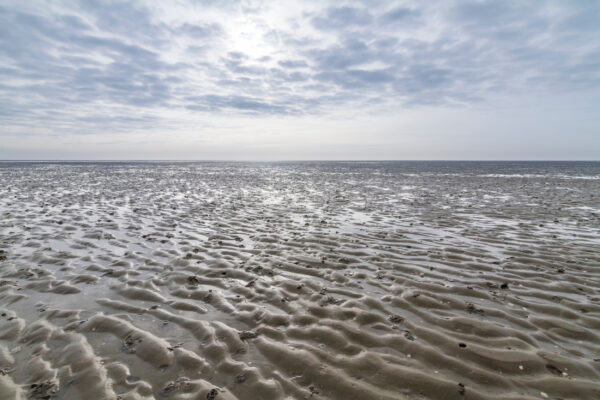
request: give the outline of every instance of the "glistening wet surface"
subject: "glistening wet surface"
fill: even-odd
[[[305,163],[0,163],[0,391],[6,399],[425,399],[600,399],[600,163],[315,162]]]

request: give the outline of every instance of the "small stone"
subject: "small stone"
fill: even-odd
[[[562,376],[562,371],[553,365],[551,364],[547,364],[546,367],[547,370],[553,374],[558,376]]]
[[[477,314],[483,315],[484,314],[484,310],[482,309],[476,308],[474,304],[469,302],[467,304],[467,312]]]
[[[253,339],[257,337],[258,335],[256,332],[252,331],[243,331],[239,333],[239,336],[241,340]]]
[[[404,318],[398,315],[390,315],[388,318],[388,320],[394,324],[399,324],[403,322],[404,320]]]
[[[198,286],[200,283],[200,281],[198,277],[194,275],[195,276],[191,276],[187,277],[187,283],[192,286]]]
[[[206,397],[207,400],[214,400],[218,395],[218,389],[214,388],[208,392],[208,393]]]

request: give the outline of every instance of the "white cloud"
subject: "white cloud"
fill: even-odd
[[[194,1],[159,2],[87,1],[77,3],[8,2],[0,8],[0,137],[11,145],[0,151],[0,157],[14,158],[25,154],[32,137],[40,144],[44,136],[62,139],[80,137],[82,153],[89,138],[104,138],[107,148],[129,151],[121,138],[139,138],[142,133],[169,144],[174,154],[183,154],[189,143],[213,143],[215,139],[234,153],[251,142],[265,151],[254,153],[261,158],[268,147],[275,150],[266,158],[278,158],[276,152],[293,155],[300,147],[294,132],[320,132],[311,136],[316,145],[336,142],[351,154],[352,143],[369,150],[362,158],[387,158],[385,150],[411,136],[405,131],[394,130],[394,126],[417,116],[422,126],[434,131],[423,111],[444,121],[447,109],[476,120],[476,108],[510,104],[511,99],[565,98],[584,105],[600,88],[600,52],[594,44],[600,39],[600,7],[597,3],[476,1],[372,3],[306,2],[228,2]],[[588,138],[581,148],[586,157],[599,140]],[[521,132],[539,138],[552,129],[538,124],[535,132]],[[598,127],[598,119],[590,117],[582,129],[586,132]],[[369,126],[378,129],[374,144],[364,135]],[[277,144],[259,132],[276,130]],[[352,130],[347,121],[364,134],[350,138]],[[501,132],[483,141],[492,144]],[[220,158],[203,151],[202,158]]]

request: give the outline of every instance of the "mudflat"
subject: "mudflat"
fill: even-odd
[[[289,163],[0,163],[0,394],[2,399],[263,399],[600,399],[600,163],[310,162]]]

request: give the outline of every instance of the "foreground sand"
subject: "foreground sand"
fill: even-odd
[[[396,164],[309,164],[289,164],[5,164],[0,167],[0,399],[513,399],[600,399],[600,165],[573,168],[524,171],[507,166]]]

